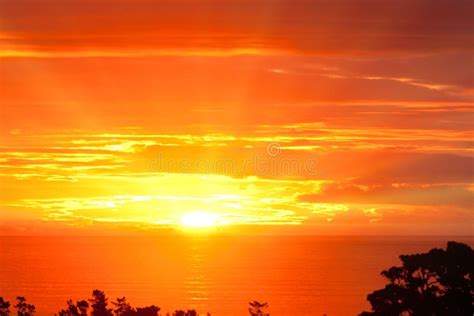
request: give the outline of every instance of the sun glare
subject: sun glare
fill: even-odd
[[[208,227],[216,226],[217,224],[217,215],[209,213],[203,212],[190,212],[192,213],[187,213],[181,216],[180,220],[182,225],[185,227],[193,227],[197,228]]]

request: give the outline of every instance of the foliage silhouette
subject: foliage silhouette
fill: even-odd
[[[112,302],[113,309],[106,307],[108,306],[107,302],[108,300],[104,292],[99,290],[93,290],[93,299],[90,299],[92,309],[91,316],[159,316],[160,308],[154,305],[143,307],[139,307],[135,308],[128,303],[125,297],[118,298]],[[57,315],[60,316],[88,316],[87,312],[89,305],[87,301],[78,301],[76,305],[73,304],[72,300],[67,300],[68,308],[60,311]],[[171,315],[184,316],[199,316],[196,310],[177,310]],[[211,314],[207,312],[206,316],[211,316]],[[172,314],[168,313],[165,315],[169,316]]]
[[[89,300],[91,304],[92,310],[91,316],[112,316],[112,309],[108,308],[108,300],[106,297],[104,292],[99,290],[94,290],[92,294],[93,298]]]
[[[199,316],[197,312],[194,310],[186,310],[188,311],[180,310],[176,310],[173,314],[173,316]]]
[[[111,309],[107,308],[107,302],[108,300],[103,291],[95,290],[93,293],[93,299],[89,300],[92,304],[92,311],[91,315],[104,315],[127,316],[158,316],[160,309],[159,307],[152,305],[151,306],[134,308],[127,302],[125,297],[117,298],[117,301],[112,303],[116,309]],[[76,305],[73,304],[72,300],[67,300],[68,308],[65,310],[61,310],[58,314],[58,316],[88,316],[87,312],[89,305],[86,300],[78,301]]]
[[[131,316],[135,314],[135,311],[131,305],[127,302],[125,297],[121,297],[123,298],[117,298],[117,301],[111,303],[115,306],[114,313],[115,315],[120,316]]]
[[[82,301],[78,301],[76,305],[78,310],[79,310],[79,315],[82,316],[87,316],[87,313],[89,306],[88,302],[85,300],[80,300]]]
[[[158,316],[159,314],[160,308],[154,305],[150,305],[152,306],[142,307],[140,307],[136,308],[135,314],[132,315],[139,316]]]
[[[58,316],[78,316],[79,314],[79,312],[77,308],[72,302],[73,301],[69,300],[67,301],[68,307],[69,308],[61,310],[58,314]]]
[[[250,316],[269,316],[269,313],[265,313],[267,312],[265,311],[268,307],[269,306],[268,303],[261,303],[257,301],[251,301],[253,302],[249,302],[249,307],[248,309]]]
[[[35,306],[26,302],[26,298],[21,296],[18,296],[17,299],[17,304],[14,306],[17,310],[17,315],[20,316],[32,316],[35,314],[36,310],[35,311]]]
[[[3,297],[0,297],[0,316],[8,316],[10,315],[10,311],[9,306],[10,308],[10,302],[4,300]]]
[[[383,316],[415,315],[431,316],[446,315],[455,316],[474,315],[474,252],[468,245],[455,242],[448,242],[447,249],[433,249],[426,253],[400,256],[402,267],[393,267],[380,273],[390,281],[383,289],[377,290],[367,296],[373,311],[360,313],[361,316]]]
[[[89,305],[86,300],[78,301],[76,305],[75,306],[72,300],[67,300],[68,307],[66,310],[62,310],[57,314],[60,316],[87,316],[87,312]]]
[[[151,306],[134,308],[127,302],[125,297],[117,298],[117,301],[112,303],[115,307],[114,314],[117,316],[157,316],[160,309],[159,307],[153,305]]]

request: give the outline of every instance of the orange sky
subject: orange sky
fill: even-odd
[[[309,234],[473,234],[473,107],[474,103],[472,1],[394,1],[214,0],[210,1],[86,0],[0,0],[0,81],[1,95],[0,148],[0,231],[4,234],[89,234],[152,231],[178,227],[193,214],[204,214],[223,231],[261,231]]]

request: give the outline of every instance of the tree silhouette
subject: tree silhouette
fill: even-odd
[[[114,315],[117,316],[158,316],[160,308],[154,305],[143,307],[134,308],[127,302],[125,297],[117,298],[117,302],[112,302],[115,308],[114,310],[107,308],[107,299],[104,292],[96,289],[93,293],[93,298],[89,300],[92,304],[92,311],[91,315],[110,316]],[[70,300],[67,301],[68,307],[60,311],[57,315],[60,316],[88,316],[87,312],[90,304],[85,300],[79,301],[75,304]]]
[[[87,310],[89,306],[88,302],[83,300],[82,301],[78,301],[76,305],[74,304],[72,300],[67,300],[68,308],[64,310],[64,309],[59,312],[58,315],[61,316],[87,316]]]
[[[93,298],[89,300],[91,303],[92,311],[91,316],[112,316],[112,309],[107,308],[108,304],[107,302],[108,300],[104,292],[99,290],[94,290],[92,294]]]
[[[433,249],[426,253],[400,256],[402,267],[393,267],[380,273],[390,281],[384,288],[369,294],[367,298],[372,307],[372,312],[362,312],[360,316],[403,315],[428,315],[432,316],[445,315],[455,316],[467,315],[474,316],[474,252],[468,245],[455,242],[448,242],[447,249]]]
[[[117,316],[158,316],[158,312],[160,311],[160,308],[154,305],[143,307],[134,308],[127,302],[125,297],[117,298],[117,301],[112,303],[115,307],[114,314]]]
[[[35,306],[26,302],[26,298],[21,296],[18,296],[17,299],[17,304],[14,306],[17,310],[17,315],[20,316],[33,316],[35,313]]]
[[[152,306],[142,307],[138,307],[134,315],[139,316],[158,316],[158,314],[160,310],[160,308],[154,305],[150,305]]]
[[[87,313],[89,306],[88,302],[85,300],[80,300],[82,301],[78,301],[76,305],[79,311],[79,315],[82,316],[87,316]]]
[[[261,303],[257,301],[256,301],[249,302],[249,306],[250,305],[248,309],[250,316],[269,316],[270,314],[265,312],[265,311],[268,307],[269,306],[268,303]]]
[[[58,314],[60,316],[79,316],[79,312],[77,308],[72,302],[72,300],[69,300],[67,301],[68,307],[69,308],[61,310]]]
[[[3,297],[0,297],[0,316],[8,316],[10,315],[10,311],[9,306],[10,308],[10,304],[7,300],[6,302]]]
[[[120,316],[131,316],[135,314],[135,311],[131,305],[127,302],[125,297],[121,297],[123,298],[117,298],[117,301],[112,303],[115,307],[114,311],[115,315]]]
[[[198,314],[196,310],[186,310],[188,311],[180,310],[176,310],[173,314],[173,316],[198,316]]]

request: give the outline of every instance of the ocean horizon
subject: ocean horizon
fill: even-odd
[[[90,298],[92,291],[96,289],[104,290],[110,302],[124,296],[134,306],[156,305],[160,307],[163,314],[179,309],[196,309],[199,313],[224,316],[246,315],[248,302],[254,300],[268,302],[270,315],[355,315],[370,308],[366,295],[383,286],[386,282],[379,272],[400,263],[398,255],[425,252],[434,247],[444,248],[449,240],[458,241],[473,245],[473,236],[251,236],[175,234],[166,236],[0,236],[0,294],[7,300],[14,301],[16,296],[25,296],[30,303],[35,304],[38,315],[52,315],[65,307],[68,299],[75,301]]]

